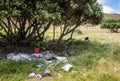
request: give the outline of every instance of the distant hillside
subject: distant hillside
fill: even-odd
[[[105,12],[104,17],[107,18],[120,18],[120,14],[106,14]]]

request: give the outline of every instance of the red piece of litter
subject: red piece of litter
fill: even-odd
[[[39,53],[40,52],[40,48],[35,48],[34,51],[35,53]]]

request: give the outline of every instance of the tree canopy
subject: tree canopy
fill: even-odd
[[[44,35],[46,32],[51,26],[51,24],[54,24],[55,28],[56,26],[60,26],[61,28],[61,33],[59,37],[58,38],[58,45],[65,35],[70,34],[71,34],[69,39],[67,40],[71,39],[75,29],[81,25],[84,22],[88,21],[94,24],[98,24],[102,19],[103,15],[102,8],[102,6],[95,1],[97,0],[0,0],[0,28],[5,32],[0,32],[0,36],[6,39],[10,42],[11,41],[19,43],[22,43],[27,42],[33,40],[41,40],[41,42],[44,38]],[[42,28],[44,24],[44,31]]]
[[[120,19],[118,18],[114,19],[116,18],[107,18],[109,19],[104,19],[101,24],[101,28],[103,29],[107,29],[111,32],[113,33],[114,32],[118,32],[118,29],[120,29]]]

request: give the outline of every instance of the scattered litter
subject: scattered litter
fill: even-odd
[[[54,61],[46,61],[46,64],[49,64],[53,62]]]
[[[33,52],[32,57],[38,58],[42,58],[46,56],[44,55],[51,53],[48,51],[44,51],[46,52],[34,53]]]
[[[7,59],[18,61],[21,60],[32,60],[31,57],[32,56],[28,56],[30,55],[20,53],[16,55],[13,53],[7,55]]]
[[[11,53],[7,55],[7,59],[10,59],[14,56],[16,55],[13,53]]]
[[[37,77],[36,76],[36,74],[34,73],[30,73],[28,77],[31,78]]]
[[[40,64],[43,63],[41,64],[46,64],[46,59],[45,58],[41,58],[40,60]]]
[[[58,72],[57,76],[61,77],[63,76],[59,73]]]
[[[45,59],[43,58],[41,58],[38,65],[35,66],[38,68],[39,68],[45,65],[46,64],[47,64]]]
[[[35,53],[39,53],[40,52],[40,48],[35,48],[34,51]]]
[[[47,67],[44,72],[44,74],[50,74],[50,71]]]
[[[61,68],[68,72],[73,66],[74,65],[68,64],[65,65]]]
[[[49,76],[50,74],[51,76],[50,71],[47,67],[44,71],[44,76]]]
[[[89,37],[85,37],[85,41],[84,39],[85,42],[90,42],[90,41]]]
[[[47,54],[46,53],[45,58],[47,60],[52,60],[56,59],[54,54],[49,54],[51,53]]]
[[[28,60],[33,60],[30,58],[32,57],[27,54],[18,53],[20,54],[17,55],[21,57],[21,59],[25,60],[23,59]]]
[[[55,58],[59,61],[67,62],[68,61],[66,57],[64,57],[56,56]]]
[[[41,79],[42,77],[42,75],[40,74],[30,73],[28,77],[31,78],[35,78],[36,76],[37,79]]]
[[[36,74],[36,78],[39,79],[43,78],[42,77],[42,75],[40,74]]]
[[[56,63],[54,63],[50,64],[47,68],[51,68],[52,66],[52,68],[57,66]]]
[[[45,56],[43,54],[39,53],[34,53],[30,56],[37,58],[43,58]]]
[[[43,66],[45,64],[40,63],[42,64],[39,64],[35,67],[39,68]]]
[[[56,61],[59,62],[68,62],[67,58],[63,56],[57,56],[55,53],[47,51],[41,52],[40,53],[40,49],[36,48],[34,49],[35,53],[31,54],[25,54],[21,53],[15,54],[16,53],[11,53],[7,55],[7,59],[18,61],[21,60],[30,60],[37,59],[38,57],[39,61],[39,64],[37,65],[36,66],[38,70],[43,66],[46,64],[49,64],[47,68],[45,69],[43,74],[35,73],[37,74],[33,73],[30,73],[28,77],[31,78],[41,79],[42,78],[45,76],[52,76],[51,72],[49,68],[58,66],[56,65]],[[66,64],[61,68],[64,70],[68,72],[68,71],[74,66],[70,64]],[[53,73],[53,76],[58,76],[60,77],[63,75],[59,74],[55,74],[55,75]],[[73,53],[69,54],[72,55],[72,54]]]
[[[38,58],[39,60],[39,58],[43,58],[45,61],[44,62],[48,63],[52,63],[54,61],[60,61],[67,62],[68,61],[66,57],[59,56],[55,55],[57,54],[51,53],[48,51],[43,51],[45,52],[35,53],[34,53],[30,55],[21,53],[17,54],[11,53],[7,55],[7,59],[19,61],[20,60],[30,60]],[[37,48],[36,47],[36,49],[37,49]]]

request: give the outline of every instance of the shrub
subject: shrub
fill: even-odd
[[[120,27],[120,19],[112,19],[108,18],[110,19],[106,19],[102,22],[101,26],[102,27],[100,28],[107,29],[111,32],[118,32],[118,30]]]

